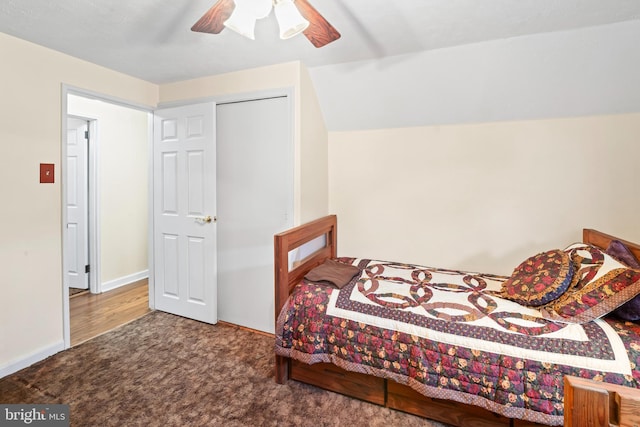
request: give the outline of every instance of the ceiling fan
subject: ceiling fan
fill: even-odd
[[[219,0],[191,27],[191,31],[218,34],[226,27],[252,39],[256,20],[265,18],[273,8],[280,27],[280,37],[284,39],[302,32],[311,43],[317,48],[324,46],[340,38],[340,33],[306,0]]]

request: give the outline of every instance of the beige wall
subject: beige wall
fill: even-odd
[[[329,133],[330,211],[339,215],[339,255],[365,257],[418,263],[435,266],[507,274],[526,257],[547,249],[560,248],[581,238],[582,227],[596,228],[640,242],[637,214],[640,210],[640,169],[636,166],[640,153],[640,114],[424,127]]]
[[[97,155],[99,176],[99,211],[101,245],[100,274],[101,283],[116,281],[148,270],[148,212],[149,196],[148,192],[149,180],[149,113],[115,104],[69,94],[67,108],[69,114],[96,119],[98,123],[98,133],[93,140],[97,143],[98,151]]]
[[[313,84],[305,67],[301,67],[300,80],[301,105],[300,120],[300,138],[299,175],[301,191],[300,202],[298,209],[300,222],[305,222],[315,219],[328,213],[328,134]]]
[[[291,87],[297,88],[299,79],[300,62],[287,63],[206,77],[173,83],[164,84],[160,86],[160,103],[168,103],[177,101],[192,100],[222,96],[264,91],[273,89]]]
[[[42,357],[60,348],[63,342],[62,295],[60,159],[61,151],[61,87],[63,83],[141,104],[153,106],[157,103],[158,87],[154,85],[0,33],[0,49],[3,65],[0,69],[0,157],[0,198],[5,208],[0,214],[0,318],[0,373],[17,363],[33,357]],[[55,184],[39,184],[39,163],[55,163]]]

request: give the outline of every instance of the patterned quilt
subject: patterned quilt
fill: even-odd
[[[427,396],[476,405],[508,417],[552,425],[563,425],[563,376],[571,375],[640,388],[640,371],[636,367],[640,360],[640,325],[611,319],[602,319],[581,325],[557,323],[543,319],[538,311],[495,296],[506,277],[363,259],[340,258],[339,261],[358,266],[362,273],[341,289],[324,284],[305,281],[298,285],[280,314],[276,331],[276,353],[308,363],[331,362],[345,369],[393,379]]]

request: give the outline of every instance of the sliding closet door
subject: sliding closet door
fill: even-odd
[[[274,298],[273,235],[293,225],[293,148],[289,102],[287,96],[217,105],[217,156],[218,276],[218,315],[220,320],[267,332],[274,332]]]

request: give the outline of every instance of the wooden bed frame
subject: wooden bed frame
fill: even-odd
[[[292,379],[394,409],[461,427],[482,426],[508,426],[513,427],[536,426],[540,424],[505,417],[481,408],[456,402],[425,397],[409,387],[390,380],[344,370],[330,363],[321,363],[309,365],[276,354],[276,370],[275,379],[279,384]],[[278,234],[274,237],[275,255],[275,308],[276,320],[291,291],[303,278],[306,273],[329,258],[335,258],[337,254],[337,216],[330,215]],[[565,426],[581,427],[586,426],[640,426],[640,390],[571,377],[565,377]],[[326,245],[306,258],[289,266],[289,252],[321,236],[326,236]],[[605,249],[615,237],[590,229],[583,229],[583,241]],[[619,239],[625,243],[640,260],[640,245]]]

